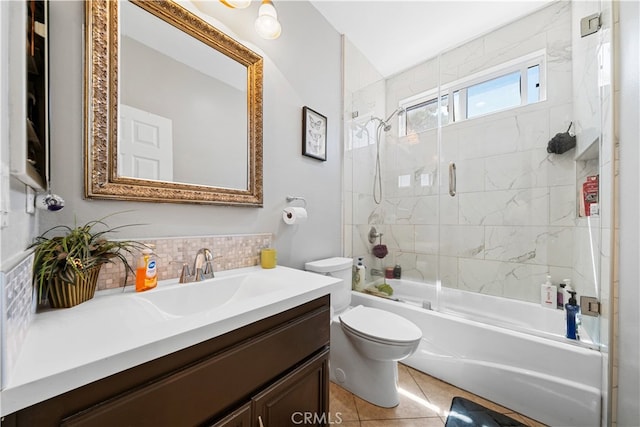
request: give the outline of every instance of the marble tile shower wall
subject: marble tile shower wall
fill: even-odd
[[[540,299],[540,285],[549,271],[556,280],[571,277],[576,213],[576,165],[572,152],[560,156],[546,153],[547,142],[556,133],[565,131],[572,120],[571,10],[569,2],[559,2],[387,80],[386,111],[393,111],[401,99],[468,75],[542,49],[547,53],[547,99],[539,103],[442,127],[439,144],[437,129],[400,138],[395,128],[385,135],[383,155],[384,201],[379,205],[374,204],[370,194],[375,148],[374,144],[353,152],[353,197],[354,256],[367,253],[370,266],[378,268],[398,263],[402,265],[404,277],[434,282],[439,275],[445,286],[536,302]],[[383,242],[390,248],[390,254],[382,261],[370,257],[371,246],[365,238],[371,224],[384,233]],[[455,162],[457,167],[457,196],[448,196],[448,162]]]
[[[257,265],[260,261],[260,250],[271,246],[273,238],[271,232],[262,234],[240,235],[224,235],[193,237],[148,239],[140,240],[141,242],[154,245],[158,263],[158,280],[172,279],[180,276],[183,262],[191,266],[198,250],[205,247],[212,251],[214,258],[214,271],[220,271]],[[98,281],[98,290],[121,287],[125,282],[125,270],[121,263],[107,264],[101,269]],[[134,278],[130,273],[126,285],[134,285]],[[128,255],[129,262],[133,262],[133,255]]]

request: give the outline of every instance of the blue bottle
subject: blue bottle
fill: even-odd
[[[576,292],[571,290],[567,290],[570,295],[569,302],[565,304],[566,322],[566,336],[567,338],[576,340],[579,339],[578,330],[579,323],[578,322],[580,307],[577,303],[575,298]]]

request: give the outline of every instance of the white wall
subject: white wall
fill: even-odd
[[[341,249],[341,98],[341,37],[308,2],[281,2],[276,6],[283,26],[282,37],[273,41],[261,40],[252,29],[257,14],[257,6],[242,10],[221,9],[216,19],[234,32],[238,38],[264,57],[264,208],[256,208],[87,200],[83,200],[83,42],[84,2],[51,1],[51,77],[52,189],[66,200],[66,209],[55,214],[43,214],[40,226],[44,229],[59,223],[73,224],[75,217],[79,223],[115,212],[128,211],[109,220],[109,225],[128,223],[145,223],[149,225],[129,229],[119,237],[155,237],[264,232],[273,232],[280,265],[303,267],[304,262],[316,258],[340,255]],[[305,104],[328,117],[327,162],[321,162],[301,155],[301,109]],[[286,227],[281,218],[287,195],[304,196],[307,200],[309,219],[305,224]]]
[[[618,298],[619,302],[618,361],[618,393],[617,426],[637,426],[640,419],[640,409],[638,405],[640,398],[640,346],[639,341],[640,320],[638,306],[640,305],[639,278],[640,231],[638,219],[640,215],[640,205],[638,195],[640,184],[640,174],[638,168],[640,161],[640,151],[638,145],[640,106],[640,88],[638,80],[640,69],[640,8],[638,2],[622,1],[618,4],[620,8],[620,61],[619,138],[620,142],[619,183],[619,226],[620,230],[619,283]]]

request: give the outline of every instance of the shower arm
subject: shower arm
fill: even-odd
[[[385,132],[389,130],[390,130],[391,126],[388,122],[396,115],[400,115],[404,114],[406,110],[402,107],[399,107],[395,110],[384,120],[378,117],[374,117],[370,120],[376,120],[379,122],[378,127],[382,127],[382,128]]]
[[[399,107],[391,113],[383,122],[383,123],[388,124],[388,121],[392,119],[394,115],[398,114],[399,115],[403,114],[405,111],[406,110],[402,107]]]

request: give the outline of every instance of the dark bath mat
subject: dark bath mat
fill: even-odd
[[[449,414],[446,421],[445,427],[525,427],[527,426],[511,418],[486,408],[476,403],[461,397],[454,397],[452,403]]]

